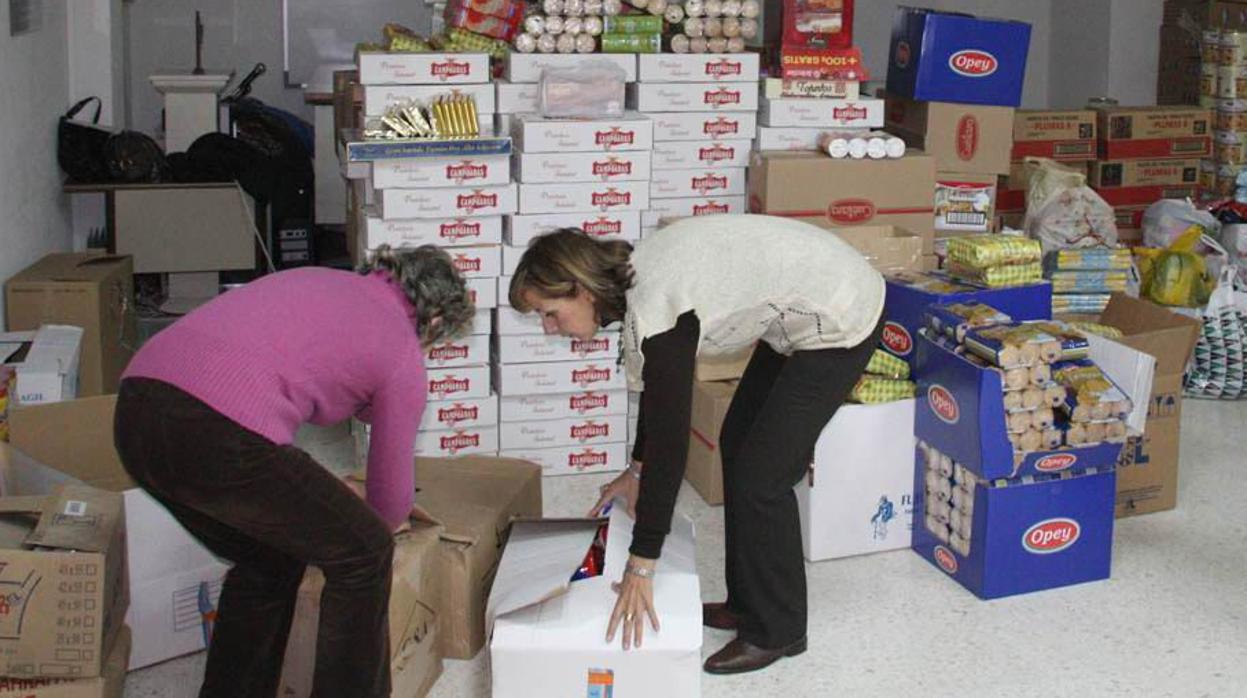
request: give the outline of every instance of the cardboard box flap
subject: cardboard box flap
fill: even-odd
[[[878,270],[884,272],[915,270],[919,268],[923,250],[923,239],[918,235],[903,228],[892,226],[861,226],[853,228],[835,228],[832,232],[858,251]]]
[[[22,369],[41,370],[49,370],[64,373],[72,369],[77,351],[82,341],[83,328],[66,325],[43,325],[35,331],[10,332],[0,333],[0,353],[5,361],[20,362]],[[23,355],[14,353],[24,349]]]
[[[39,405],[25,406],[9,411],[11,444],[35,459],[99,489],[117,492],[137,486],[122,467],[113,444],[113,426],[116,395],[106,395]]]
[[[1198,320],[1183,316],[1159,305],[1120,294],[1113,294],[1108,305],[1100,318],[1100,323],[1120,329],[1125,334],[1122,343],[1156,357],[1158,375],[1166,376],[1183,373],[1203,327]]]
[[[566,592],[570,586],[573,573],[579,567],[592,546],[602,519],[565,519],[533,520],[516,520],[512,526],[511,536],[503,553],[488,601],[486,614],[488,635],[497,617],[555,597]]]
[[[443,540],[470,545],[487,539],[501,547],[512,517],[520,511],[531,494],[525,491],[525,487],[533,482],[530,470],[540,473],[540,466],[519,460],[468,456],[450,459],[418,458],[416,462],[417,501],[444,526]],[[469,477],[473,483],[471,490],[452,485]],[[509,467],[499,468],[499,463],[506,463]]]
[[[1117,386],[1121,388],[1132,401],[1133,407],[1125,422],[1132,435],[1141,435],[1144,431],[1157,360],[1150,355],[1121,343],[1098,336],[1089,334],[1087,338],[1090,348],[1089,356]]]
[[[24,541],[26,546],[76,551],[102,552],[107,549],[123,514],[122,497],[82,485],[65,484],[58,487],[54,494],[43,496],[29,495],[0,499],[0,513],[38,513],[38,521]]]
[[[67,253],[47,255],[39,261],[10,278],[8,285],[16,285],[49,282],[63,283],[68,282],[82,282],[97,283],[105,280],[116,272],[117,265],[123,263],[128,257],[124,255],[113,255],[97,254],[89,253]]]

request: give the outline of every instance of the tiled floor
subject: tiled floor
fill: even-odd
[[[1184,409],[1180,506],[1178,510],[1118,521],[1112,580],[990,602],[981,602],[913,554],[905,551],[809,565],[811,651],[759,673],[725,678],[705,676],[702,693],[708,696],[839,696],[862,698],[908,695],[951,698],[1052,696],[1247,697],[1247,457],[1247,403],[1186,402]],[[686,485],[677,510],[692,517],[698,525],[699,563],[705,599],[722,599],[722,510],[709,508]],[[126,696],[180,698],[196,695],[204,658],[199,654],[130,674]],[[449,661],[432,695],[439,698],[489,696],[488,664],[484,652],[471,662]],[[547,479],[545,491],[547,515],[582,514],[604,477]],[[324,440],[314,446],[326,461],[345,458],[345,445]],[[727,633],[706,630],[704,652],[708,655],[731,638]]]

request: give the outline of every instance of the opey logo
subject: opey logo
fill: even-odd
[[[981,78],[993,74],[999,67],[998,61],[994,55],[985,51],[971,49],[967,49],[953,53],[948,62],[950,69],[962,76],[973,78]]]
[[[927,394],[929,407],[939,420],[951,425],[959,421],[960,414],[959,405],[951,392],[941,385],[935,384],[929,388]]]
[[[1059,453],[1044,457],[1035,462],[1034,466],[1037,471],[1044,472],[1057,472],[1065,470],[1073,466],[1077,461],[1077,455],[1070,453]]]
[[[1022,538],[1023,547],[1029,552],[1035,554],[1051,554],[1067,549],[1077,541],[1080,535],[1081,527],[1077,521],[1066,518],[1053,518],[1035,524],[1026,531]]]
[[[975,116],[966,114],[959,120],[956,131],[956,149],[959,158],[964,161],[972,160],[976,156],[980,134],[979,122]]]
[[[956,558],[952,551],[946,547],[938,544],[933,551],[933,556],[939,567],[949,574],[955,574],[958,569],[958,563]]]
[[[863,223],[872,219],[876,213],[875,205],[871,201],[864,199],[842,199],[833,202],[828,206],[827,216],[830,222],[849,225]]]
[[[912,54],[911,47],[907,41],[899,41],[894,52],[893,62],[899,69],[904,69],[909,66]]]
[[[882,332],[881,341],[887,349],[898,356],[908,356],[913,348],[913,340],[907,329],[902,325],[893,321],[887,321]]]

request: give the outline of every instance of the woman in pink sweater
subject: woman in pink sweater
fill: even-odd
[[[412,250],[380,249],[357,273],[309,267],[272,274],[216,298],[152,338],[134,357],[121,382],[115,421],[116,446],[127,472],[215,554],[234,563],[222,590],[201,696],[275,696],[298,588],[307,564],[323,569],[326,581],[322,597],[313,696],[372,698],[390,695],[388,611],[394,536],[414,508],[414,440],[425,405],[427,388],[423,346],[460,334],[469,326],[474,310],[462,278],[444,251],[428,246]],[[332,425],[355,415],[372,426],[365,502],[292,442],[300,424]]]

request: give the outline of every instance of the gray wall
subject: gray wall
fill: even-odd
[[[6,279],[50,251],[69,249],[70,229],[67,199],[61,192],[61,175],[55,159],[56,118],[68,107],[67,22],[64,2],[49,0],[39,4],[43,12],[41,28],[33,33],[15,37],[9,35],[9,2],[0,3],[0,95],[0,162],[4,168],[0,175],[0,280]],[[3,320],[3,310],[0,306],[0,325]]]

